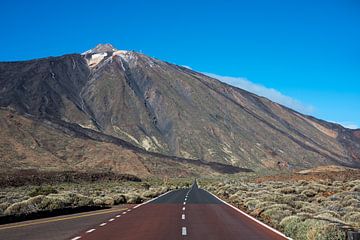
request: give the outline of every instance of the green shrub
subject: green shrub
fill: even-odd
[[[114,205],[114,199],[110,197],[100,197],[102,198],[97,198],[93,200],[94,204],[97,206],[110,206]]]
[[[40,195],[45,195],[57,193],[59,192],[54,188],[51,186],[40,186],[38,187],[37,187],[30,193],[29,194],[30,197],[34,197]]]
[[[118,195],[113,196],[114,201],[114,205],[122,204],[126,203],[126,199],[124,195],[122,194]]]
[[[308,239],[311,240],[344,240],[346,239],[346,235],[344,231],[337,227],[335,224],[329,223],[323,221],[319,221],[311,227],[307,234]]]
[[[350,212],[346,214],[343,218],[345,222],[357,228],[360,228],[360,211],[356,211],[358,212]]]
[[[302,218],[298,216],[294,215],[290,216],[288,216],[283,218],[279,224],[280,228],[286,236],[289,236],[295,238],[293,237],[297,235],[296,234],[300,225],[301,222],[302,224]]]
[[[360,192],[360,184],[359,184],[355,185],[355,186],[351,188],[351,191],[356,192]]]
[[[136,194],[127,194],[125,195],[126,201],[129,204],[138,204],[143,202],[145,200],[142,197]]]
[[[40,196],[37,196],[21,202],[15,203],[9,206],[4,212],[5,215],[14,215],[27,214],[39,211],[40,210],[39,206],[44,198],[46,197],[42,195],[38,195]]]
[[[244,205],[248,208],[247,209],[251,211],[255,209],[256,207],[260,202],[259,200],[255,199],[248,199],[245,203]]]
[[[308,189],[303,191],[302,192],[301,194],[305,195],[307,197],[312,197],[316,196],[317,193],[313,190]]]
[[[292,209],[289,205],[283,204],[275,204],[264,208],[266,209],[259,215],[262,217],[266,219],[270,222],[275,226],[278,226],[282,219],[293,214],[293,210]]]
[[[291,194],[296,193],[296,189],[293,187],[285,187],[280,189],[280,193],[287,194]]]

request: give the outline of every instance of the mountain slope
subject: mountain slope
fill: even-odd
[[[129,142],[148,151],[174,156],[218,162],[248,168],[276,168],[280,165],[290,164],[296,167],[308,167],[326,164],[334,164],[354,166],[360,166],[360,130],[345,129],[339,125],[326,122],[304,115],[268,100],[183,67],[168,63],[131,51],[120,51],[109,45],[99,45],[94,49],[90,50],[81,55],[75,54],[21,62],[0,63],[0,106],[16,109],[20,113],[29,114],[35,118],[56,119],[79,125]]]
[[[73,171],[110,172],[132,174],[141,177],[153,176],[151,175],[176,177],[183,176],[198,176],[202,174],[212,175],[222,173],[233,173],[250,170],[209,162],[203,162],[167,156],[155,153],[151,153],[147,152],[119,139],[94,131],[82,128],[77,125],[64,122],[54,119],[52,121],[35,119],[28,116],[22,116],[13,111],[0,109],[0,151],[1,155],[0,168],[0,172],[9,170],[13,172],[24,169],[33,169],[45,171]]]

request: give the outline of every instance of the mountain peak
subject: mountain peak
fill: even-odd
[[[98,44],[96,47],[89,50],[83,53],[84,54],[95,54],[99,53],[114,52],[119,50],[115,48],[112,44],[107,43],[105,44]]]

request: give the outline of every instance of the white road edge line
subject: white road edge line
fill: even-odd
[[[87,231],[86,232],[86,233],[90,233],[96,230],[97,229],[91,229]]]
[[[202,189],[209,193],[216,198],[228,206],[232,208],[238,212],[254,221],[259,224],[270,230],[275,233],[287,239],[291,240],[292,239],[288,237],[282,233],[275,229],[269,226],[255,218],[251,216],[237,208],[221,199],[212,193],[207,191],[208,190]]]
[[[156,200],[157,199],[161,197],[166,195],[167,194],[171,193],[172,192],[176,190],[171,190],[169,191],[164,193],[158,196],[143,203],[137,205],[133,207],[135,209],[139,207],[149,203]]]
[[[77,240],[81,238],[82,237],[78,236],[71,239],[72,240]]]
[[[185,220],[185,214],[182,214],[182,220]]]
[[[106,225],[108,223],[103,223],[98,226],[102,226],[101,227]]]
[[[186,227],[182,227],[182,236],[186,236],[187,235],[187,231]]]

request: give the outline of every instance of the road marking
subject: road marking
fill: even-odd
[[[186,202],[183,202],[183,205],[186,205]]]
[[[0,230],[15,228],[25,227],[28,226],[55,222],[69,220],[86,217],[104,214],[115,212],[122,211],[127,208],[124,208],[120,209],[114,209],[106,211],[99,212],[86,214],[75,216],[64,217],[60,218],[44,220],[41,220],[34,222],[19,224],[17,224],[9,226],[0,227]]]
[[[205,191],[209,193],[216,198],[228,206],[232,208],[238,212],[252,220],[257,223],[272,231],[277,234],[287,239],[292,239],[275,229],[269,226],[253,217],[244,212],[230,204],[216,196],[216,195],[210,192],[205,190]]]
[[[116,219],[117,218],[121,217],[121,215],[116,215]]]
[[[71,239],[72,240],[77,240],[81,238],[82,237],[78,236]]]
[[[182,214],[182,220],[185,220],[185,214]]]
[[[187,235],[187,231],[186,227],[182,227],[182,236],[186,236]]]
[[[185,207],[183,207],[182,210],[185,211]]]
[[[129,212],[132,210],[130,209],[126,210]]]
[[[122,213],[123,215],[127,213],[125,212]]]
[[[108,223],[103,223],[98,226],[102,226],[101,227],[106,225]]]
[[[170,193],[176,190],[171,190],[169,191],[164,193],[158,196],[143,203],[137,205],[133,208],[137,208],[141,206],[149,203],[156,200],[157,199]]]
[[[96,230],[97,229],[91,229],[87,231],[86,232],[86,233],[90,233]]]
[[[111,222],[115,220],[114,218],[110,219],[109,218],[109,222]]]

